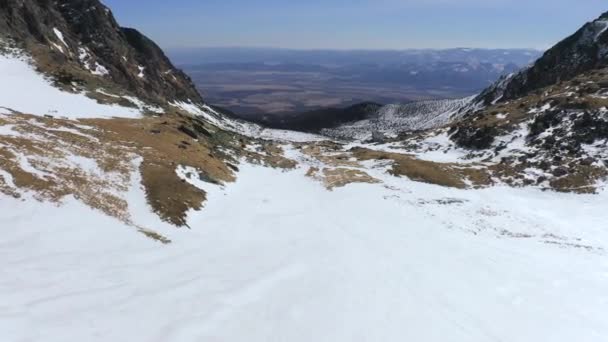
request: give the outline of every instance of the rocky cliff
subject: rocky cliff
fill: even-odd
[[[175,68],[159,47],[152,41],[135,29],[120,27],[114,18],[110,9],[97,0],[0,0],[0,39],[15,45],[31,54],[39,69],[54,78],[58,83],[71,86],[75,84],[84,87],[121,88],[146,101],[158,104],[163,104],[176,101],[183,102],[202,103],[203,101],[189,77],[181,71]]]
[[[563,40],[547,51],[538,61],[528,68],[504,78],[483,92],[477,100],[482,102],[486,105],[515,99],[529,94],[533,91],[558,83],[570,80],[583,73],[608,66],[608,13],[604,13],[597,19],[584,25],[577,32]]]

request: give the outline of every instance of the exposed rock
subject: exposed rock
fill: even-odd
[[[74,83],[87,86],[90,90],[99,87],[112,88],[118,86],[122,91],[126,90],[146,101],[158,104],[164,104],[174,101],[189,101],[202,104],[202,99],[188,76],[176,69],[158,46],[135,29],[123,28],[118,25],[110,10],[98,0],[0,0],[0,38],[11,41],[31,54],[40,69],[60,83],[70,85]]]
[[[575,33],[550,49],[532,66],[517,73],[504,78],[478,96],[477,102],[482,102],[486,105],[512,100],[551,85],[570,80],[584,72],[608,66],[608,12],[604,14],[594,21],[586,24]]]
[[[495,139],[498,134],[498,130],[494,127],[486,126],[479,128],[467,126],[456,127],[453,135],[451,137],[458,145],[467,148],[480,150],[490,148]]]
[[[183,124],[178,127],[178,130],[194,139],[198,139],[198,135],[193,130]]]

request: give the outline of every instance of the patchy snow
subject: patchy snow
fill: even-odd
[[[110,74],[107,68],[100,64],[96,61],[92,62],[91,57],[89,53],[86,48],[80,47],[79,50],[79,59],[83,66],[93,74],[99,76],[105,76]]]
[[[99,76],[104,76],[109,75],[109,71],[103,66],[97,62],[95,62],[93,67],[90,70],[92,74]]]
[[[551,109],[552,107],[550,103],[547,103],[540,107],[530,109],[528,113],[531,114],[535,114],[545,112]]]
[[[189,102],[181,101],[177,101],[170,103],[170,105],[188,113],[192,115],[200,117],[204,119],[210,123],[218,127],[223,128],[228,128],[232,126],[228,119],[222,115],[218,113],[207,105],[199,105],[190,101]]]
[[[63,34],[59,29],[55,28],[53,28],[53,31],[54,33],[64,46],[69,47],[64,38]]]
[[[391,104],[382,107],[370,118],[342,125],[336,128],[322,130],[322,134],[340,139],[359,140],[367,140],[373,137],[375,131],[388,136],[394,136],[399,133],[407,131],[427,129],[440,127],[459,117],[459,111],[470,104],[474,97],[467,98],[452,100],[434,100],[414,102],[405,104]]]
[[[19,136],[20,134],[14,131],[13,128],[16,126],[14,125],[0,125],[0,136]]]
[[[62,46],[57,44],[58,43],[51,42],[52,46],[53,47],[62,53],[66,54],[65,53],[64,50]]]
[[[141,116],[140,111],[115,105],[108,105],[100,104],[80,93],[71,93],[63,91],[53,86],[50,81],[36,71],[28,58],[23,56],[5,55],[0,55],[0,72],[2,79],[0,86],[0,106],[19,112],[38,115],[51,115],[72,118],[122,117],[134,118]]]
[[[145,67],[141,66],[138,66],[139,74],[138,72],[138,76],[139,78],[143,78],[145,77],[144,70],[145,72]]]
[[[97,88],[96,92],[105,96],[112,97],[110,98],[124,99],[130,102],[139,108],[140,111],[145,112],[151,112],[157,114],[164,114],[164,109],[158,106],[148,104],[138,98],[134,96],[123,95],[121,96],[107,92],[102,88]]]
[[[108,75],[109,73],[109,71],[103,66],[97,62],[95,62],[94,66],[91,70],[91,73],[95,75],[102,76]]]
[[[583,38],[587,38],[588,40],[588,36],[591,36],[591,40],[593,43],[597,43],[600,38],[608,29],[608,20],[604,19],[598,19],[590,24],[587,29],[587,30],[583,36]]]
[[[288,172],[242,164],[239,181],[224,188],[196,182],[208,192],[209,201],[204,210],[190,214],[190,230],[166,230],[162,223],[153,220],[174,242],[164,247],[114,220],[70,200],[62,207],[2,197],[0,201],[0,225],[11,228],[0,235],[2,270],[0,281],[0,330],[4,341],[118,341],[131,338],[140,341],[408,341],[468,341],[604,341],[608,331],[608,265],[606,257],[608,234],[604,228],[608,195],[567,195],[528,189],[494,188],[482,190],[455,190],[384,176],[380,169],[372,175],[386,178],[386,185],[358,184],[330,191],[304,176],[305,169]],[[144,193],[135,188],[135,202],[142,203]]]
[[[322,136],[313,134],[291,131],[287,130],[271,129],[262,129],[257,137],[262,139],[269,140],[285,142],[304,142],[325,141],[329,138]]]
[[[243,121],[233,119],[219,113],[207,104],[199,105],[192,102],[177,101],[170,103],[170,105],[195,116],[199,117],[213,125],[222,129],[238,133],[249,137],[286,142],[307,142],[328,140],[327,137],[311,134],[282,130],[264,128],[258,125]]]
[[[90,58],[90,55],[86,49],[82,47],[79,47],[78,51],[79,53],[78,57],[82,64],[83,63],[88,68],[87,60]]]
[[[122,98],[126,99],[137,106],[141,111],[148,111],[157,114],[163,114],[164,110],[160,107],[148,104],[144,102],[136,97],[123,95]]]

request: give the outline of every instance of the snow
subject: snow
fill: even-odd
[[[0,106],[16,111],[36,115],[51,115],[65,117],[72,119],[79,118],[98,118],[121,117],[135,118],[141,116],[140,111],[115,105],[100,104],[80,93],[71,93],[62,91],[52,85],[50,81],[36,71],[27,57],[11,55],[0,55],[0,73],[2,77],[0,84]]]
[[[145,67],[141,66],[138,66],[139,74],[138,72],[138,76],[139,78],[143,78],[145,77],[144,70],[145,72]]]
[[[62,46],[59,45],[53,42],[51,42],[52,46],[56,49],[62,53],[65,53]]]
[[[608,190],[603,188],[598,195],[563,194],[531,188],[520,189],[498,186],[481,190],[457,190],[387,175],[387,162],[366,161],[360,169],[383,183],[377,184],[353,184],[328,192],[321,183],[304,175],[310,166],[327,166],[285,145],[286,156],[302,163],[297,170],[285,171],[241,163],[236,183],[220,186],[203,182],[194,168],[177,164],[175,172],[183,181],[208,192],[204,210],[189,212],[187,229],[177,229],[160,220],[147,204],[140,174],[134,171],[126,190],[119,187],[109,189],[127,201],[131,226],[89,208],[73,198],[66,198],[61,205],[40,202],[25,194],[21,200],[0,194],[0,227],[10,227],[0,234],[0,341],[291,341],[349,342],[356,341],[467,341],[569,341],[602,342],[608,334],[608,231],[604,228],[608,217]],[[0,55],[0,115],[11,115],[11,110],[41,115],[50,114],[72,118],[121,116],[138,117],[138,110],[99,104],[81,94],[62,92],[34,70],[27,58]],[[326,139],[316,135],[268,129],[224,117],[209,106],[185,101],[171,104],[225,129],[260,138],[289,142],[316,141]],[[421,141],[421,151],[409,151],[422,159],[444,162],[463,162],[466,158],[465,151],[455,147],[444,130]],[[446,102],[438,106],[443,116],[434,120],[422,116],[399,118],[399,108],[384,113],[383,123],[432,126],[452,120],[455,110],[445,111]],[[495,145],[508,144],[494,159],[526,151],[527,122],[515,131],[497,138]],[[93,159],[69,155],[65,166],[79,166],[89,174],[103,178],[104,173]],[[140,228],[151,229],[173,240],[166,247],[136,232]],[[43,177],[24,154],[16,153],[17,160],[24,171]],[[142,110],[155,110],[135,97],[114,95],[99,89],[98,93],[128,99]],[[369,145],[357,142],[351,145],[393,151],[403,148],[396,144]],[[605,142],[582,146],[588,154],[604,154]],[[0,168],[0,184],[15,185],[11,175]],[[0,136],[18,135],[11,125],[2,125]],[[543,171],[529,167],[525,172],[536,179]],[[142,159],[135,158],[132,170],[138,170]],[[89,57],[81,52],[79,56],[85,64]]]
[[[14,125],[0,125],[0,136],[19,136],[19,134],[17,132],[13,131]]]
[[[105,76],[110,74],[107,68],[95,61],[91,67],[92,62],[90,61],[91,57],[89,53],[86,48],[80,47],[79,50],[79,59],[83,66],[88,70],[94,75],[101,76]]]
[[[161,107],[150,105],[144,102],[136,97],[123,95],[122,98],[126,99],[137,106],[141,111],[148,111],[157,114],[162,114],[165,112],[164,111]]]
[[[189,101],[176,101],[169,104],[172,106],[203,119],[219,128],[247,136],[256,138],[286,142],[308,142],[328,140],[328,138],[323,136],[312,134],[303,133],[291,131],[272,129],[267,129],[255,124],[250,123],[229,118],[219,113],[206,104],[199,105]]]
[[[237,183],[224,187],[191,181],[208,191],[209,200],[203,211],[191,213],[188,221],[193,230],[172,230],[151,217],[137,179],[133,179],[132,201],[147,224],[161,228],[174,242],[165,247],[72,200],[61,208],[37,202],[0,197],[0,225],[12,228],[0,234],[0,260],[4,260],[0,282],[0,329],[4,341],[124,341],[409,341],[540,341],[603,341],[608,333],[608,264],[604,250],[608,247],[608,233],[604,228],[608,194],[580,196],[502,187],[480,190],[454,190],[386,176],[380,168],[369,167],[373,177],[380,177],[387,183],[353,185],[329,191],[304,175],[306,167],[288,172],[242,164]],[[177,172],[186,180],[190,169],[179,166]]]
[[[328,138],[323,136],[312,134],[292,131],[275,129],[263,129],[258,136],[258,138],[268,140],[287,142],[307,142],[324,141],[329,140]]]
[[[54,33],[64,46],[69,47],[64,38],[63,34],[59,29],[55,28],[53,28],[53,31]]]
[[[232,120],[218,113],[206,104],[197,104],[191,101],[175,101],[168,104],[192,115],[199,117],[216,126],[217,127],[231,131],[242,133],[246,133],[250,128],[259,127],[256,125],[238,122],[236,120]]]
[[[336,128],[322,130],[323,134],[339,139],[358,140],[366,140],[372,138],[374,132],[378,132],[388,136],[394,136],[401,132],[416,130],[435,128],[440,127],[458,118],[460,110],[469,105],[475,96],[466,98],[451,100],[437,100],[421,101],[404,104],[391,104],[383,106],[370,118],[346,124]]]
[[[605,33],[608,29],[608,20],[602,19],[594,21],[595,27],[593,28],[597,31],[595,31],[594,42],[597,42],[604,32]]]
[[[104,76],[109,74],[109,71],[103,66],[97,62],[96,61],[94,67],[91,71],[92,74],[100,76]]]

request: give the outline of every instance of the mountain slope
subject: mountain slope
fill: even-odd
[[[0,39],[11,42],[30,53],[39,69],[64,85],[78,84],[86,88],[100,87],[113,88],[117,86],[123,91],[127,91],[144,100],[159,104],[176,101],[202,103],[202,100],[188,76],[176,69],[156,44],[134,29],[119,27],[110,10],[97,0],[1,0],[0,5]]]
[[[604,14],[596,20],[586,24],[578,31],[549,50],[533,65],[497,82],[460,110],[459,119],[446,129],[430,134],[443,137],[440,146],[434,146],[435,150],[457,151],[460,156],[457,160],[483,161],[495,169],[493,176],[511,184],[533,185],[566,191],[593,192],[599,182],[607,176],[608,161],[606,151],[608,136],[607,122],[608,94],[608,15]]]
[[[448,127],[411,134],[405,143],[370,144],[359,142],[346,144],[296,132],[267,130],[231,119],[209,105],[163,93],[167,102],[104,76],[99,77],[80,65],[71,71],[94,75],[81,86],[53,81],[53,69],[40,68],[40,60],[54,59],[59,47],[15,41],[0,50],[0,229],[0,258],[3,262],[0,283],[0,341],[91,341],[329,341],[333,342],[372,341],[484,342],[494,340],[531,342],[540,340],[602,342],[608,334],[607,294],[608,192],[597,177],[592,190],[598,195],[541,191],[543,184],[528,188],[508,187],[507,176],[518,175],[517,164],[500,164],[487,155],[460,155],[464,151],[448,139]],[[58,12],[63,1],[0,2],[3,12],[27,6]],[[522,136],[513,136],[506,149],[498,150],[497,160],[527,147]],[[33,27],[59,27],[64,19],[51,17],[59,22],[28,22]],[[545,119],[529,129],[537,133],[554,121]],[[591,86],[583,82],[575,94]],[[107,101],[94,102],[92,93]],[[586,119],[574,130],[588,127]],[[421,116],[420,124],[434,119]],[[34,17],[39,21],[51,12]]]
[[[487,105],[498,102],[512,100],[528,94],[533,91],[565,81],[570,80],[575,77],[591,70],[598,69],[608,66],[608,13],[605,13],[595,20],[586,24],[575,33],[548,50],[543,56],[530,67],[507,77],[482,93],[478,100]]]
[[[382,140],[386,137],[394,137],[404,132],[429,129],[439,127],[445,125],[454,121],[459,113],[460,109],[471,102],[472,98],[464,98],[466,99],[446,100],[438,100],[420,101],[404,104],[393,104],[382,106],[362,120],[358,120],[354,122],[340,125],[339,127],[322,129],[322,134],[335,138],[349,140],[355,139],[360,140],[372,139],[376,136],[376,140]]]

